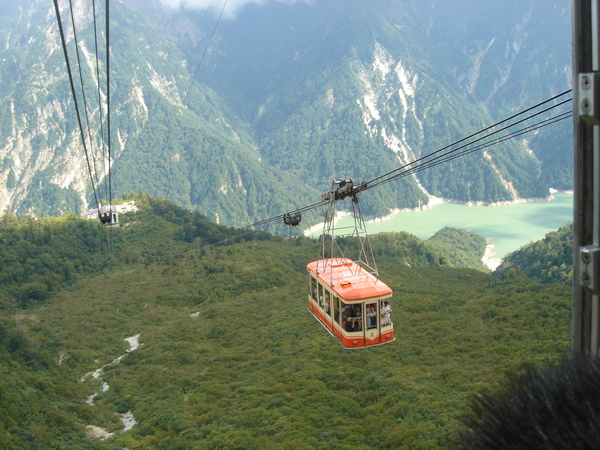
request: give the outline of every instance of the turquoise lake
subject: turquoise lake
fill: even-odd
[[[367,229],[369,234],[393,231],[406,231],[422,239],[428,239],[437,231],[445,227],[466,229],[491,239],[496,258],[502,258],[507,254],[529,243],[543,238],[547,232],[556,230],[573,219],[573,193],[555,193],[553,201],[530,202],[499,206],[468,206],[448,203],[436,204],[430,210],[402,212],[395,214],[391,219],[379,222],[368,222]],[[353,220],[349,217],[339,220],[340,225],[350,226]]]

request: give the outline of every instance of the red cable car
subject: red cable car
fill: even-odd
[[[322,259],[308,264],[309,282],[308,308],[318,321],[347,348],[357,348],[378,345],[394,341],[394,332],[391,317],[391,307],[389,302],[393,291],[379,279],[372,250],[367,235],[365,223],[358,203],[358,193],[366,188],[366,182],[355,186],[351,178],[344,180],[332,180],[331,191],[323,195],[323,200],[328,203],[325,212],[324,230],[321,237],[322,245]],[[350,197],[355,226],[336,228],[334,203]],[[345,258],[344,253],[355,252],[356,260]]]
[[[395,339],[389,303],[393,291],[379,279],[348,258],[322,260],[309,263],[307,267],[310,277],[308,306],[310,311],[323,326],[347,348],[358,348],[388,343]]]

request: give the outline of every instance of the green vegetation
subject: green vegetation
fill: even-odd
[[[476,268],[483,271],[487,271],[486,267],[482,262],[482,257],[484,256],[487,244],[485,238],[470,231],[445,227],[434,234],[428,241],[434,244],[439,248],[442,248],[451,255],[449,259],[454,267]]]
[[[387,232],[371,235],[370,240],[376,260],[385,260],[387,264],[395,266],[418,267],[449,267],[472,268],[487,272],[487,268],[482,264],[481,259],[485,251],[485,239],[471,232],[449,228],[444,228],[429,239],[424,241],[407,232]]]
[[[381,277],[394,291],[392,306],[397,341],[380,347],[351,351],[343,349],[306,311],[307,281],[305,265],[319,254],[319,243],[305,237],[287,239],[260,232],[243,233],[219,226],[164,200],[140,195],[126,198],[135,199],[140,211],[121,215],[119,228],[101,229],[94,222],[72,217],[38,220],[3,217],[1,258],[8,256],[20,277],[8,280],[3,288],[0,320],[0,448],[261,448],[447,448],[458,432],[468,397],[498,382],[506,372],[518,371],[526,365],[556,360],[570,350],[570,291],[561,284],[545,285],[519,274],[499,280],[479,270],[450,267],[449,251],[444,252],[405,233],[388,233],[373,240]],[[23,301],[19,285],[42,267],[48,294],[43,299]],[[461,243],[460,257],[476,253],[477,238],[446,230],[434,240]],[[139,333],[142,345],[114,365],[106,366],[100,379],[80,378],[124,354],[128,347],[124,339]],[[106,441],[88,437],[84,429],[91,424],[116,434]],[[118,415],[131,410],[138,424],[124,434]],[[43,265],[24,267],[46,254],[61,254]],[[70,277],[62,276],[65,260],[74,262]],[[30,247],[32,242],[46,245],[39,257]],[[85,400],[97,392],[93,407]],[[101,380],[110,387],[102,392]]]
[[[536,279],[543,283],[557,283],[571,285],[572,281],[573,235],[573,224],[569,223],[558,230],[546,234],[545,238],[525,246],[518,250],[507,255],[503,262],[493,274],[500,277],[512,276],[516,271],[521,271],[528,276]]]
[[[0,240],[2,247],[0,254],[0,279],[3,295],[0,299],[0,306],[6,308],[17,304],[21,307],[30,307],[45,301],[62,286],[73,282],[79,275],[97,272],[103,268],[102,255],[108,254],[103,249],[103,231],[97,221],[89,221],[73,215],[66,215],[60,218],[44,218],[39,220],[32,218],[19,218],[6,212],[0,219]]]

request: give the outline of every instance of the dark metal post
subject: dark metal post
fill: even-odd
[[[599,21],[598,16],[600,8],[599,0],[572,0],[573,92],[574,156],[574,249],[573,266],[572,349],[574,353],[580,352],[598,355],[600,351],[600,315],[599,306],[600,284],[600,220],[599,213],[600,189],[600,54],[598,46]]]

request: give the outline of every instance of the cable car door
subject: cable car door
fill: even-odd
[[[363,327],[365,335],[365,346],[372,345],[381,343],[380,315],[379,308],[379,302],[375,301],[375,302],[365,304],[365,311],[363,317],[365,317],[365,326]]]

